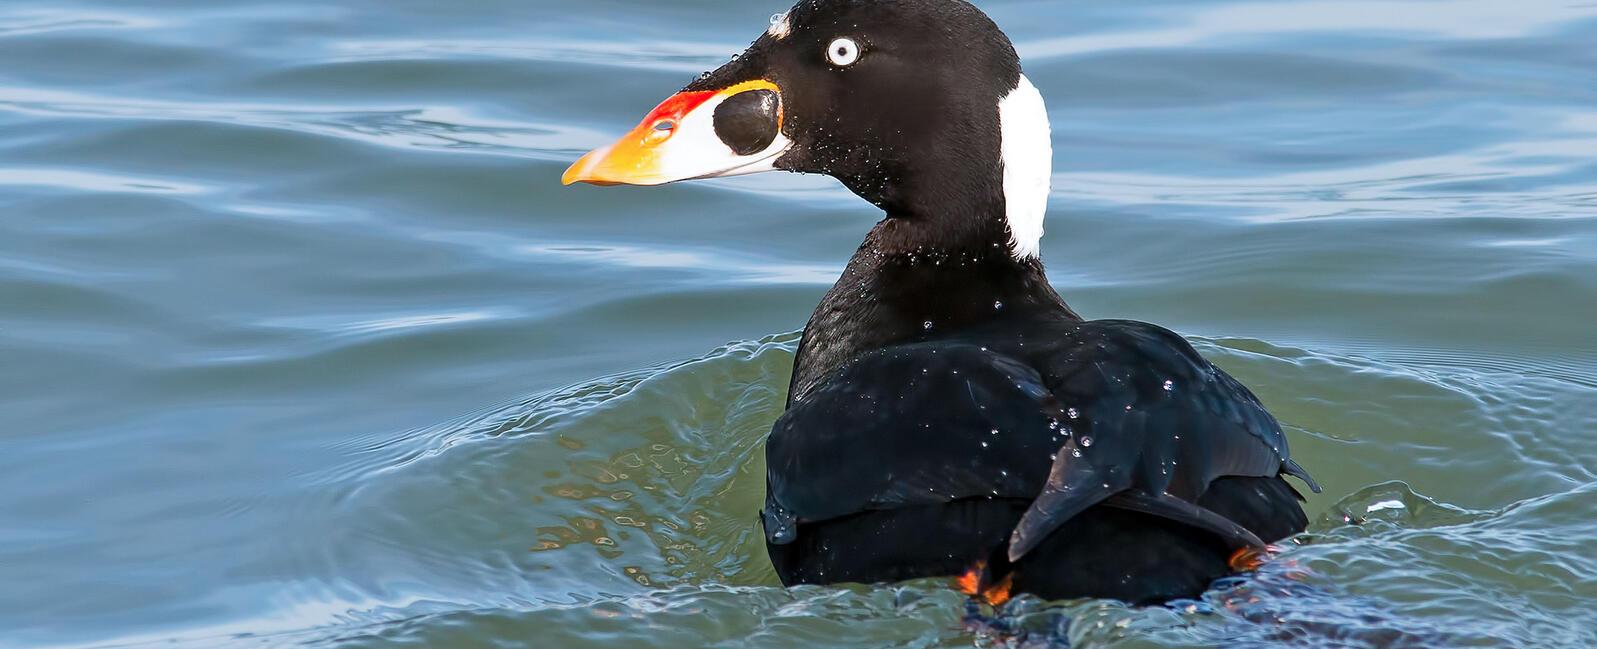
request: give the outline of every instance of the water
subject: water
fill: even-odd
[[[565,163],[631,126],[656,101],[741,48],[782,7],[768,3],[367,0],[214,3],[10,0],[0,7],[0,646],[285,646],[961,647],[1005,640],[961,628],[962,600],[938,580],[895,586],[779,589],[754,526],[763,488],[761,439],[780,409],[798,327],[876,217],[826,178],[766,176],[645,190],[558,187]],[[1015,605],[1013,624],[1082,645],[1149,646],[1391,644],[1567,647],[1597,644],[1597,475],[1597,48],[1597,6],[1572,0],[1031,2],[984,3],[1015,39],[1054,119],[1056,173],[1043,255],[1060,290],[1083,315],[1145,319],[1174,328],[1258,392],[1288,428],[1295,454],[1327,488],[1308,503],[1313,529],[1258,576],[1183,607],[1135,610],[1107,602]]]

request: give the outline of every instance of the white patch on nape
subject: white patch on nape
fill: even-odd
[[[1003,185],[1006,202],[1006,217],[1011,236],[1011,251],[1017,259],[1038,257],[1051,184],[1052,163],[1051,130],[1044,101],[1040,93],[1025,75],[1020,75],[1018,86],[999,102],[1001,126],[1001,152],[1004,170]]]
[[[770,20],[770,26],[767,31],[769,35],[778,40],[782,39],[789,35],[791,31],[791,25],[789,20],[788,13],[780,13],[772,16]]]

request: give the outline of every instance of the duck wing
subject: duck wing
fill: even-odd
[[[1195,504],[1215,480],[1227,476],[1274,477],[1285,474],[1302,478],[1316,493],[1320,489],[1291,458],[1281,427],[1249,390],[1204,359],[1182,337],[1157,326],[1139,322],[1111,320],[1079,323],[1051,338],[1049,347],[1031,361],[1041,368],[1048,390],[1065,410],[1072,434],[1055,461],[1043,488],[1011,535],[1008,557],[1017,561],[1056,529],[1088,507],[1099,502],[1180,521],[1247,545],[1260,545],[1258,537],[1226,518]]]
[[[868,511],[978,498],[1032,499],[1039,491],[1066,436],[1060,427],[1064,415],[1036,368],[976,345],[941,341],[882,348],[853,360],[791,406],[774,426],[766,445],[768,492],[762,517],[769,543],[784,544],[794,540],[800,523],[823,521]]]

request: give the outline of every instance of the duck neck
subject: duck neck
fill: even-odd
[[[1051,175],[1051,138],[1046,108],[1038,90],[1021,74],[1014,88],[976,122],[999,127],[952,129],[894,165],[869,165],[867,173],[838,176],[852,191],[882,208],[888,215],[870,232],[840,278],[815,311],[807,325],[796,360],[790,401],[800,398],[839,365],[869,350],[919,340],[954,337],[991,323],[1043,319],[1079,319],[1048,284],[1039,255]]]
[[[1049,284],[1039,258],[1014,254],[999,202],[997,214],[974,219],[967,214],[961,222],[997,220],[1000,228],[967,228],[962,239],[939,227],[944,219],[889,217],[873,228],[839,279],[817,307],[806,326],[795,363],[790,402],[800,398],[836,368],[863,353],[886,346],[934,339],[953,338],[986,325],[1043,318],[1078,319]]]

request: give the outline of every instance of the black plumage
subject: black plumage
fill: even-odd
[[[1204,359],[1182,337],[1155,325],[1123,320],[1082,320],[1050,286],[1036,253],[1049,172],[1047,115],[1009,40],[986,15],[962,0],[802,0],[741,56],[692,82],[614,146],[592,152],[567,171],[565,182],[649,184],[768,169],[827,174],[884,212],[810,319],[798,349],[787,410],[775,424],[767,442],[767,496],[761,519],[776,572],[785,584],[881,581],[964,573],[1047,597],[1102,596],[1144,603],[1193,596],[1230,570],[1231,556],[1303,530],[1306,520],[1287,474],[1315,485],[1291,458],[1281,428],[1249,390]],[[698,105],[715,106],[714,135],[688,133]]]
[[[1195,595],[1230,570],[1227,560],[1236,550],[1289,536],[1307,524],[1296,493],[1280,475],[1308,476],[1291,461],[1280,427],[1249,390],[1202,358],[1184,339],[1155,325],[1121,320],[1083,321],[1051,289],[1039,261],[1012,255],[1006,217],[996,104],[1019,83],[1019,58],[992,22],[970,5],[950,0],[834,1],[801,2],[788,16],[795,33],[783,40],[761,37],[741,59],[689,87],[714,87],[753,76],[780,83],[795,146],[775,166],[831,174],[888,214],[871,232],[806,326],[795,367],[788,410],[774,426],[767,447],[768,494],[761,518],[776,571],[786,584],[882,581],[963,573],[981,564],[990,583],[1008,576],[1016,589],[1048,597],[1101,596],[1142,603]],[[804,57],[836,34],[858,35],[870,45],[858,65],[842,74]]]
[[[795,383],[796,398],[774,427],[767,445],[768,495],[762,518],[777,569],[787,583],[890,580],[961,573],[980,562],[1014,574],[1015,587],[1047,597],[1106,596],[1140,603],[1193,595],[1230,570],[1226,559],[1237,550],[1298,533],[1306,524],[1297,493],[1278,476],[1284,473],[1308,478],[1289,458],[1279,425],[1246,388],[1199,356],[1184,339],[1155,325],[1122,320],[1082,321],[1063,311],[988,305],[993,321],[940,334],[936,323],[909,341],[870,350],[840,364],[810,386]],[[808,358],[801,352],[796,375],[805,374]]]

